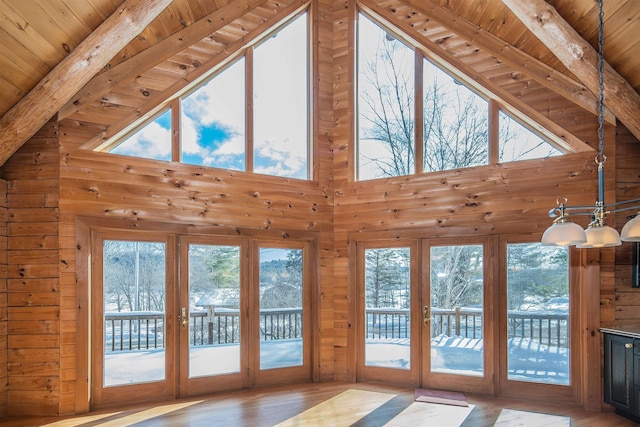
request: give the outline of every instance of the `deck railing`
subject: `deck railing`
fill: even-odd
[[[164,312],[106,312],[105,317],[105,351],[122,351],[160,348],[164,347]],[[189,314],[189,333],[190,345],[200,346],[216,344],[230,344],[239,342],[240,332],[240,321],[239,310],[235,309],[216,308],[215,310],[192,310]],[[261,340],[269,340],[292,339],[302,337],[302,308],[283,308],[281,309],[261,309],[260,314]]]
[[[105,316],[105,351],[124,351],[160,348],[164,347],[164,314],[160,312],[107,312]],[[542,344],[561,347],[568,347],[569,339],[569,317],[567,313],[559,313],[540,311],[508,311],[508,330],[509,338],[529,338]],[[238,343],[240,335],[240,321],[239,310],[218,308],[214,311],[202,310],[191,310],[189,323],[190,345],[197,346]],[[483,323],[483,316],[481,308],[464,308],[447,309],[431,308],[431,336],[445,335],[450,336],[454,335],[474,339],[482,339]],[[377,308],[367,308],[366,312],[367,330],[367,339],[382,339],[408,338],[410,329],[410,313],[408,309]],[[261,340],[299,339],[302,335],[302,308],[291,308],[289,309],[263,309],[260,313],[260,334]]]

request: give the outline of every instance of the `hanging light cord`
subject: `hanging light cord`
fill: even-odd
[[[603,0],[598,0],[599,10],[598,41],[598,62],[599,84],[598,113],[598,120],[599,128],[598,126],[599,150],[600,159],[604,164],[605,159],[603,154],[604,150],[604,23]]]

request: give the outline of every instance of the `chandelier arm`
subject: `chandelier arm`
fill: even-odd
[[[608,210],[609,213],[624,212],[622,211],[633,210],[640,212],[640,205],[635,205],[633,206],[610,210]]]
[[[593,213],[593,206],[577,206],[569,207],[565,206],[563,211],[572,211],[572,216],[578,215],[591,216]],[[550,209],[548,215],[549,217],[554,218],[560,216],[560,208],[556,207]]]
[[[636,203],[636,204],[640,203],[640,198],[636,198],[634,199],[630,199],[628,200],[611,203],[604,205],[607,207],[611,207],[618,206],[623,204]],[[631,207],[617,209],[617,210],[611,212],[616,212],[625,210],[630,209],[628,210],[637,208],[637,206],[629,206]]]

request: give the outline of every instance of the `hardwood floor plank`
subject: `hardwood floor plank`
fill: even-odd
[[[593,412],[570,406],[501,398],[465,393],[470,408],[414,402],[414,389],[377,384],[327,383],[301,384],[244,390],[148,404],[104,409],[85,415],[62,417],[7,418],[0,420],[0,427],[30,427],[129,426],[144,427],[183,426],[272,427],[277,425],[342,426],[366,427],[381,426],[429,426],[458,425],[462,427],[494,426],[504,408],[513,411],[522,411],[520,419],[517,412],[512,412],[513,425],[526,426],[526,412],[553,415],[570,418],[570,425],[574,427],[603,427],[607,426],[628,427],[640,425],[610,412]],[[469,415],[461,413],[469,410]]]

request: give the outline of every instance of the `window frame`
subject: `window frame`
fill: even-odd
[[[414,115],[416,123],[424,121],[423,96],[423,72],[422,61],[427,60],[457,81],[461,82],[465,87],[488,102],[488,162],[482,166],[499,164],[499,115],[501,111],[524,128],[563,154],[575,152],[562,138],[526,116],[497,95],[493,94],[490,89],[469,77],[451,65],[442,57],[428,49],[424,44],[417,41],[388,22],[373,10],[358,3],[353,15],[355,21],[353,38],[355,47],[353,62],[354,89],[351,97],[355,107],[352,119],[353,123],[354,145],[352,156],[354,165],[350,175],[354,182],[359,182],[398,178],[404,175],[359,179],[359,172],[359,110],[359,84],[358,80],[359,68],[358,60],[359,32],[359,20],[362,15],[384,30],[400,40],[404,44],[413,48],[416,60],[415,67],[415,110]],[[424,156],[423,126],[414,126],[414,150],[415,154],[414,171],[411,175],[426,173],[434,173],[446,171],[423,172]]]
[[[201,88],[234,63],[241,58],[245,58],[245,170],[228,169],[213,165],[184,164],[189,166],[213,168],[242,173],[258,174],[254,171],[253,110],[253,50],[285,28],[296,20],[304,16],[306,23],[306,92],[307,118],[305,149],[306,147],[306,178],[299,178],[283,175],[262,175],[291,180],[299,180],[310,181],[317,180],[317,174],[313,165],[315,156],[313,140],[315,132],[313,117],[318,104],[314,97],[313,83],[317,68],[313,46],[317,31],[313,24],[314,9],[311,4],[307,4],[287,18],[275,24],[267,31],[236,52],[220,62],[213,65],[205,74],[158,105],[142,117],[126,126],[106,141],[96,146],[86,148],[96,152],[108,153],[170,109],[171,116],[172,151],[171,155],[172,162],[182,163],[181,100]],[[165,162],[167,161],[143,157],[131,156],[140,159]]]

